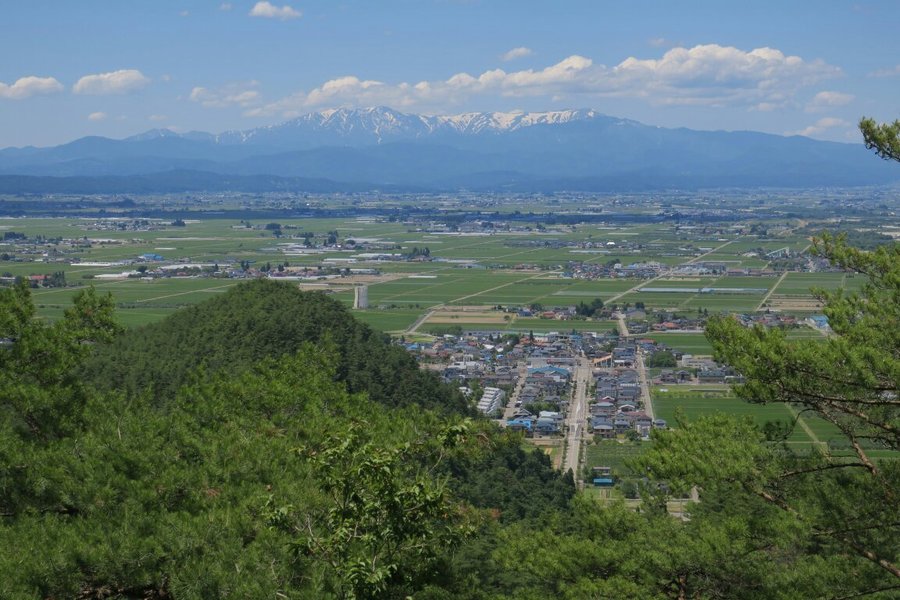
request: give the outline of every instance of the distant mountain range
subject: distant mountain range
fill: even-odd
[[[804,187],[885,184],[900,182],[900,170],[877,159],[862,146],[743,131],[734,132],[660,128],[604,115],[588,109],[532,113],[469,113],[452,116],[428,116],[402,113],[385,107],[361,109],[337,109],[308,114],[279,125],[215,134],[157,129],[121,140],[89,136],[53,148],[8,148],[0,151],[0,193],[157,191],[161,192],[232,189],[247,191],[343,191],[387,188],[395,190],[608,191],[729,187]]]

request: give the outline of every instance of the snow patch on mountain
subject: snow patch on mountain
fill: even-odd
[[[373,107],[360,109],[337,108],[307,114],[280,125],[244,132],[240,142],[251,141],[257,132],[275,133],[279,131],[302,130],[336,134],[343,137],[371,135],[378,141],[389,139],[416,139],[435,134],[448,133],[475,135],[492,132],[501,133],[539,125],[556,125],[575,121],[588,120],[605,116],[589,109],[536,112],[472,112],[453,115],[419,115],[403,113],[386,107]],[[229,139],[236,141],[236,136],[230,132]]]
[[[490,134],[501,134],[535,126],[558,125],[607,117],[593,110],[587,109],[534,112],[513,111],[507,112],[470,112],[454,115],[426,115],[402,113],[387,107],[354,108],[333,108],[307,114],[277,125],[269,125],[247,130],[231,130],[216,134],[192,132],[179,136],[196,141],[201,140],[223,145],[256,145],[280,141],[284,143],[307,136],[354,142],[381,143],[389,141],[416,140],[436,135],[453,135],[474,136]],[[167,130],[152,130],[129,139],[137,141],[163,137],[179,137],[177,133]]]

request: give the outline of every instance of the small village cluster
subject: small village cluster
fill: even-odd
[[[430,342],[410,342],[403,345],[428,368],[441,372],[444,380],[455,383],[473,402],[482,413],[497,418],[508,428],[524,432],[526,436],[554,436],[565,434],[565,421],[574,390],[574,372],[579,360],[587,360],[591,367],[590,400],[587,422],[588,431],[599,439],[615,439],[622,436],[646,438],[652,428],[666,428],[666,421],[646,414],[638,370],[644,366],[637,356],[651,357],[657,353],[671,354],[677,362],[673,368],[654,369],[653,383],[732,383],[740,380],[736,373],[707,357],[697,357],[673,350],[657,340],[637,336],[625,338],[613,332],[549,333],[519,335],[499,332],[473,331],[457,335],[445,334]]]

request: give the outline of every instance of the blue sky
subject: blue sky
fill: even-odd
[[[382,0],[169,1],[30,0],[0,4],[0,147],[57,144],[87,135],[123,137],[157,127],[216,132],[278,123],[301,114],[332,107],[386,105],[409,113],[448,114],[470,111],[536,111],[569,108],[589,108],[659,126],[734,130],[747,129],[841,141],[859,141],[854,125],[862,114],[886,121],[900,117],[900,2],[784,1],[619,1]]]

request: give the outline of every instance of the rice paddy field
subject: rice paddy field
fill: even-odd
[[[782,404],[773,404],[765,405],[749,403],[735,397],[728,386],[706,385],[665,385],[652,388],[654,410],[657,417],[665,419],[670,423],[675,424],[677,414],[690,421],[707,414],[722,413],[737,417],[748,417],[761,427],[770,422],[792,423],[797,422],[786,442],[799,447],[815,444],[827,445],[843,438],[834,425],[806,414],[798,416],[797,410],[793,406]]]
[[[589,264],[657,262],[673,266],[688,266],[700,261],[719,261],[731,267],[765,266],[766,261],[746,255],[755,250],[803,249],[809,241],[801,236],[770,240],[728,232],[711,235],[688,227],[677,229],[668,223],[642,223],[630,225],[581,224],[529,232],[481,232],[454,234],[417,231],[402,223],[363,218],[295,219],[279,220],[283,235],[277,238],[259,222],[210,218],[186,220],[183,227],[160,221],[148,220],[149,228],[126,230],[124,221],[66,218],[0,218],[0,231],[13,231],[49,239],[78,240],[76,244],[47,245],[15,260],[0,260],[0,272],[7,276],[25,276],[64,271],[68,287],[33,291],[42,318],[58,318],[80,285],[91,285],[114,296],[122,323],[133,327],[161,319],[182,307],[222,293],[240,281],[221,277],[124,277],[135,266],[109,263],[133,260],[144,254],[157,254],[164,259],[147,267],[184,263],[225,268],[248,262],[255,267],[286,264],[291,267],[375,268],[383,274],[368,283],[369,308],[356,314],[375,328],[394,333],[403,332],[435,308],[479,306],[572,306],[599,298],[605,302],[689,312],[752,312],[766,305],[803,315],[816,312],[817,304],[809,288],[858,287],[862,280],[839,273],[790,273],[783,277],[661,277],[654,280],[574,278],[567,274],[573,261]],[[451,319],[431,317],[421,324],[422,331],[451,322],[467,329],[495,329],[507,331],[603,331],[616,324],[591,321],[559,322],[533,318],[470,318],[462,313]],[[361,250],[307,249],[302,246],[304,231],[320,236],[336,230],[340,239],[374,243],[386,253],[409,253],[414,247],[430,249],[431,262],[376,261],[359,256]],[[671,333],[670,346],[684,352],[707,355],[710,349],[701,335]],[[315,285],[350,306],[353,300],[352,285],[337,279]],[[700,293],[699,288],[726,288],[727,292]],[[0,243],[0,255],[8,244]]]
[[[653,339],[657,341],[665,344],[671,348],[686,354],[697,355],[712,355],[712,348],[709,342],[703,333],[654,333],[640,336]]]
[[[746,402],[735,397],[730,388],[723,385],[666,385],[653,387],[651,391],[656,417],[665,419],[671,426],[677,426],[676,415],[691,421],[708,414],[721,413],[737,417],[748,417],[762,428],[767,422],[796,423],[784,443],[798,451],[812,450],[814,446],[821,450],[828,450],[833,456],[849,456],[853,455],[844,435],[832,424],[809,413],[800,413],[798,408],[787,404],[773,404],[763,405]],[[899,460],[900,455],[889,450],[874,448],[867,441],[863,443],[871,457],[881,460]]]
[[[652,446],[652,442],[637,442],[610,440],[602,440],[585,445],[584,449],[585,455],[584,460],[586,468],[590,469],[595,466],[606,466],[611,467],[613,475],[617,477],[626,477],[634,475],[632,470],[627,466],[626,462],[639,456],[644,451]]]
[[[789,410],[783,405],[757,405],[744,402],[734,397],[729,386],[721,385],[666,385],[653,387],[651,391],[655,415],[671,423],[675,423],[677,413],[690,420],[702,415],[718,412],[740,417],[749,416],[759,425],[763,425],[768,421],[787,421],[793,418]],[[812,441],[808,437],[802,441]]]

